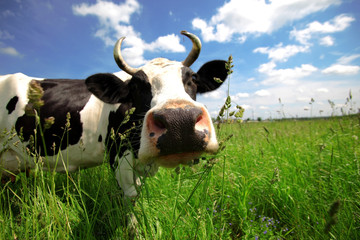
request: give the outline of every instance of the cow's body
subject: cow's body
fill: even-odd
[[[214,76],[225,81],[226,75],[225,61],[214,61],[207,63],[196,74],[184,63],[159,58],[151,61],[135,71],[120,72],[115,74],[96,74],[84,80],[46,79],[33,78],[20,73],[10,75],[0,76],[1,103],[0,114],[0,129],[12,130],[14,126],[17,134],[13,139],[9,134],[2,134],[0,140],[0,172],[3,176],[15,174],[33,166],[35,159],[31,154],[43,156],[43,169],[61,171],[72,171],[101,164],[108,159],[114,168],[118,182],[127,197],[136,196],[136,183],[138,174],[154,174],[159,166],[172,167],[182,164],[200,156],[204,152],[215,152],[218,147],[214,129],[208,112],[202,104],[196,102],[196,93],[202,93],[216,89],[220,84],[213,81]],[[40,123],[36,124],[34,113],[39,115]],[[132,115],[127,113],[133,109]],[[35,106],[40,102],[40,107]]]
[[[44,165],[45,169],[54,167],[59,147],[66,151],[61,151],[61,156],[66,159],[68,155],[71,160],[67,164],[67,170],[71,172],[83,167],[89,167],[98,165],[103,161],[105,148],[103,141],[98,140],[106,137],[107,118],[111,110],[116,111],[116,106],[108,104],[104,109],[104,103],[95,97],[87,90],[83,80],[62,80],[36,79],[17,72],[17,74],[0,76],[0,89],[5,90],[0,97],[5,106],[10,105],[8,99],[19,98],[10,110],[2,108],[1,115],[1,128],[9,130],[14,126],[17,133],[21,133],[24,144],[16,144],[16,147],[8,144],[9,149],[4,152],[10,152],[15,157],[19,159],[24,159],[25,147],[31,148],[29,144],[30,135],[34,135],[35,121],[34,116],[30,116],[25,113],[25,106],[29,103],[28,94],[29,88],[34,86],[30,84],[36,82],[44,91],[44,105],[40,109],[39,114],[42,119],[50,117],[54,117],[55,121],[50,129],[42,129],[46,146],[46,153],[43,146],[39,128],[36,137],[36,153],[43,156],[47,154],[49,165]],[[68,135],[66,129],[66,118],[68,111],[70,114],[70,130]],[[26,161],[27,167],[32,168],[33,159],[30,158]],[[60,163],[56,168],[57,171],[65,171],[64,165]],[[6,168],[15,174],[20,169],[16,166],[12,169]],[[69,146],[65,143],[69,135]],[[18,142],[18,138],[14,138],[14,142]],[[61,92],[56,89],[61,87]],[[60,143],[63,143],[61,148]]]

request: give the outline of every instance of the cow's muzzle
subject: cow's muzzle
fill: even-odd
[[[146,121],[147,132],[151,143],[158,153],[158,162],[161,161],[160,165],[171,167],[181,163],[183,164],[197,157],[206,151],[212,134],[211,121],[204,107],[198,107],[186,101],[175,102],[160,109],[150,112]]]

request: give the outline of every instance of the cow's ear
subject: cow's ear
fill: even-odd
[[[128,85],[129,85],[129,88],[130,92],[135,94],[135,96],[138,92],[140,95],[144,95],[146,93],[151,93],[151,86],[147,76],[142,70],[138,71],[132,76],[132,77]]]
[[[112,104],[125,102],[129,95],[129,91],[128,84],[120,79],[114,75],[109,73],[102,73],[96,74],[91,76],[86,79],[85,83],[87,86],[88,90],[92,93],[98,98],[104,102]]]
[[[197,92],[199,93],[203,93],[207,92],[212,91],[220,87],[225,80],[227,76],[227,71],[225,67],[225,65],[226,61],[220,60],[216,60],[205,63],[202,67],[201,67],[197,73],[199,76],[197,82],[196,80],[197,88]],[[213,79],[217,77],[217,80]]]

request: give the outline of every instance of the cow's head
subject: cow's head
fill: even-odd
[[[198,72],[194,72],[189,68],[199,55],[201,47],[200,40],[194,35],[185,31],[180,32],[191,39],[193,43],[193,47],[189,55],[183,62],[171,61],[167,59],[158,58],[137,69],[130,67],[123,59],[121,53],[121,45],[124,38],[119,39],[114,49],[114,56],[118,66],[132,77],[127,81],[122,81],[114,75],[96,75],[89,77],[86,81],[89,90],[102,101],[113,104],[117,103],[130,104],[137,108],[144,118],[141,133],[141,138],[138,157],[143,163],[156,162],[159,166],[172,167],[185,163],[198,157],[204,152],[217,152],[218,146],[215,131],[209,113],[203,104],[196,102],[196,94],[211,91],[217,88],[222,84],[214,80],[214,77],[219,78],[223,81],[227,78],[227,71],[225,67],[225,61],[217,60],[205,63]]]

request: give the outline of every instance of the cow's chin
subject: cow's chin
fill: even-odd
[[[180,153],[167,155],[161,156],[155,158],[155,162],[160,166],[167,168],[172,168],[176,167],[181,164],[185,165],[189,163],[191,161],[201,156],[202,152],[192,152],[188,153]]]

